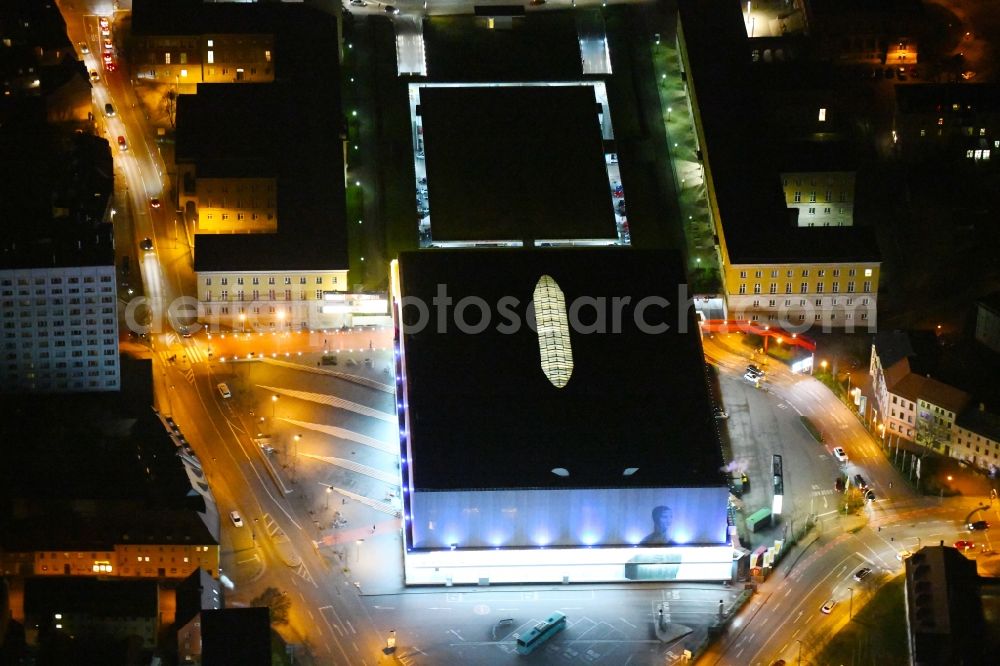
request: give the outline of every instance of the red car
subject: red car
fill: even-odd
[[[959,540],[954,543],[954,547],[959,550],[963,550],[965,551],[973,549],[975,546],[974,542],[966,540]]]
[[[124,136],[118,136],[117,138],[117,142],[119,146],[120,150],[124,151],[127,150],[127,145],[126,140]]]

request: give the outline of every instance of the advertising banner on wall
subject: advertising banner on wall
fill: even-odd
[[[696,488],[566,489],[449,491],[431,492],[415,491],[411,497],[412,549],[606,546],[656,546],[719,545],[727,543],[727,510],[728,487],[701,487]]]

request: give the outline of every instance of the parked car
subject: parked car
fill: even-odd
[[[102,36],[106,37],[110,35],[110,22],[108,17],[101,16],[99,20],[99,23]]]
[[[243,527],[243,522],[239,512],[234,510],[230,512],[230,516],[232,523],[233,521],[234,526],[238,528]]]
[[[838,476],[835,480],[835,485],[834,487],[836,492],[844,492],[846,486],[845,482],[845,478],[842,476]]]
[[[859,582],[871,575],[872,571],[871,567],[863,567],[856,571],[853,577],[855,581]]]
[[[833,450],[833,455],[839,462],[844,463],[848,462],[848,457],[845,451],[842,447],[835,447]]]
[[[721,408],[716,407],[714,411],[714,417],[717,419],[729,419],[729,414]]]
[[[855,485],[862,490],[867,490],[867,485],[864,479],[860,474],[856,474],[854,478]]]
[[[350,0],[350,5],[354,7],[363,7],[367,6],[368,3],[364,0]]]

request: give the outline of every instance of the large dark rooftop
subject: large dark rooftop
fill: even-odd
[[[429,324],[423,331],[405,332],[405,366],[415,489],[637,487],[723,485],[721,445],[710,402],[699,335],[690,310],[678,316],[676,286],[686,282],[679,258],[671,252],[609,248],[591,249],[421,251],[400,255],[402,295],[430,304],[442,284],[456,304],[464,297],[478,297],[488,303],[494,318],[481,334],[460,333],[450,315],[446,331]],[[523,322],[538,282],[546,274],[561,287],[568,311],[577,301],[583,326],[594,323],[594,310],[587,299],[605,299],[610,314],[614,297],[631,298],[624,308],[620,332],[587,332],[580,327],[569,334],[573,360],[572,376],[563,388],[556,388],[542,371],[538,335],[526,324],[507,334],[496,330],[507,318],[499,302],[504,296],[518,299],[511,309]],[[642,333],[634,321],[635,305],[647,296],[663,296],[671,306],[652,305],[644,312],[647,323],[669,323],[667,333]],[[417,318],[416,308],[406,307],[403,320],[412,324]],[[466,309],[466,321],[476,323],[478,308]],[[552,468],[570,469],[570,477],[555,476]],[[631,477],[621,474],[629,466],[639,468]],[[432,308],[429,322],[438,320]]]
[[[598,113],[599,107],[592,86],[564,86],[498,87],[425,87],[420,89],[420,113],[422,118],[433,238],[437,240],[502,240],[586,238],[616,238],[616,230]]]
[[[752,78],[750,49],[739,2],[721,3],[706,0],[678,0],[683,44],[688,58],[688,79],[704,133],[703,152],[710,172],[730,262],[734,264],[796,262],[879,261],[880,257],[873,233],[867,229],[853,227],[797,228],[788,214],[773,153],[758,126],[762,101],[759,94],[748,83]]]
[[[195,271],[255,270],[299,270],[347,268],[346,216],[341,143],[339,136],[339,96],[333,85],[301,87],[291,83],[267,84],[199,84],[197,95],[181,95],[177,105],[177,162],[195,164],[198,177],[260,177],[277,178],[277,234],[198,234],[195,243]]]
[[[582,67],[575,15],[569,12],[529,12],[527,16],[515,19],[510,29],[487,29],[485,18],[468,16],[430,17],[424,20],[423,29],[429,76],[433,81],[511,81],[572,80],[581,78]]]

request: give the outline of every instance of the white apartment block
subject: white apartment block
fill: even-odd
[[[101,266],[0,269],[0,318],[2,322],[3,361],[0,365],[0,391],[25,392],[115,391],[120,389],[120,366],[116,316],[115,266]]]

